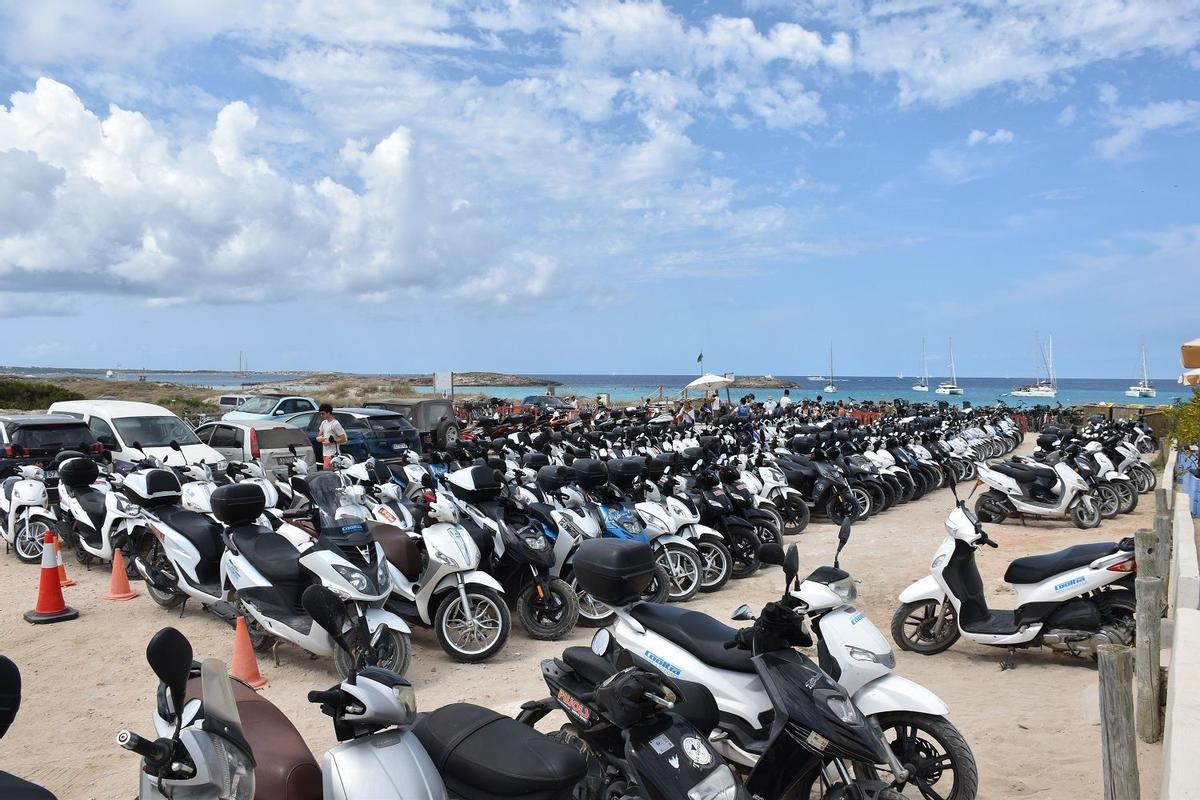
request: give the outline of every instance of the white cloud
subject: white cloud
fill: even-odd
[[[1010,131],[1000,127],[990,134],[985,131],[977,129],[971,130],[966,139],[967,146],[974,146],[982,143],[991,144],[1006,144],[1011,143],[1014,139],[1014,134]]]
[[[1134,107],[1111,106],[1109,124],[1116,129],[1114,133],[1097,141],[1095,145],[1097,151],[1103,158],[1112,160],[1135,153],[1148,133],[1176,128],[1193,129],[1200,127],[1200,100],[1178,100],[1167,102],[1156,102]]]
[[[1077,113],[1074,105],[1068,105],[1062,109],[1056,118],[1057,125],[1061,127],[1070,127],[1075,121]]]

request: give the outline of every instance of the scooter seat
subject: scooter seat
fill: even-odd
[[[165,506],[155,511],[165,524],[183,535],[196,549],[203,561],[218,561],[224,548],[221,539],[221,527],[207,516],[179,506]]]
[[[1013,478],[1019,483],[1031,483],[1040,478],[1055,478],[1056,474],[1053,469],[1012,462],[995,464],[991,466],[995,471]]]
[[[106,515],[106,507],[105,503],[106,493],[94,488],[89,487],[82,489],[73,489],[74,497],[90,519],[94,530],[98,533],[102,530]]]
[[[303,738],[287,717],[267,699],[238,679],[231,679],[235,701],[245,737],[255,759],[255,800],[322,800],[322,775],[319,767]],[[202,697],[201,680],[197,677],[189,680],[186,695],[187,700]]]
[[[1056,552],[1042,555],[1019,558],[1011,562],[1004,576],[1005,582],[1013,584],[1032,584],[1041,582],[1058,574],[1087,565],[1097,559],[1117,552],[1119,548],[1117,543],[1106,542],[1076,545]]]
[[[630,613],[641,624],[692,654],[705,664],[721,669],[745,673],[755,673],[750,651],[740,649],[725,649],[724,644],[735,637],[737,630],[703,613],[657,603],[639,603],[631,608]]]
[[[587,767],[584,757],[577,748],[554,740],[529,727],[489,709],[474,705],[459,703],[442,707],[422,717],[414,727],[414,731],[445,781],[451,795],[466,800],[493,800],[497,797],[517,797],[541,800],[563,800],[570,797],[576,783],[584,777]]]
[[[230,536],[236,548],[263,577],[274,583],[296,584],[301,581],[303,570],[299,562],[301,554],[292,542],[268,528],[257,525],[244,525],[230,531]]]

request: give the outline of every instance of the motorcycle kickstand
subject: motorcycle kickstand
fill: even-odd
[[[1017,668],[1014,660],[1016,649],[1013,647],[1009,647],[1007,656],[1000,662],[1000,670],[1003,671],[1011,670]]]

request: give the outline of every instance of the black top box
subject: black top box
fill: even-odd
[[[574,468],[558,465],[542,466],[538,471],[537,480],[538,485],[545,491],[557,491],[574,479]]]
[[[632,457],[628,458],[612,460],[607,463],[610,482],[623,489],[630,489],[638,478],[645,473],[646,465],[644,457]]]
[[[644,542],[611,538],[587,539],[579,547],[574,557],[573,567],[580,586],[599,602],[612,606],[626,605],[637,601],[652,579],[655,571],[655,561],[649,545]]]
[[[585,488],[597,488],[607,483],[609,475],[605,462],[595,459],[577,459],[572,462],[571,467],[576,474],[576,479],[579,485]]]
[[[258,485],[251,483],[236,483],[217,488],[211,495],[211,504],[213,515],[226,526],[233,527],[254,523],[266,508],[266,498],[264,492]]]
[[[531,469],[538,469],[548,466],[550,462],[549,456],[544,453],[535,451],[526,453],[521,459],[521,465],[526,468]]]
[[[86,488],[96,481],[99,476],[99,469],[96,463],[87,457],[78,457],[63,461],[59,466],[59,484],[75,489]]]

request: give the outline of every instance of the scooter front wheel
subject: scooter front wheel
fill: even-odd
[[[905,797],[919,797],[931,800],[975,800],[978,790],[978,770],[972,751],[956,727],[943,717],[904,711],[876,715],[875,720],[882,730],[886,742],[902,765],[910,772],[905,784],[895,788],[903,791]]]
[[[435,614],[434,623],[435,634],[444,651],[456,660],[469,663],[483,661],[496,654],[504,645],[510,632],[511,620],[508,608],[491,588],[471,584],[466,590],[467,602],[465,607],[458,591],[453,589],[444,594]]]
[[[809,524],[811,513],[807,505],[803,500],[796,497],[790,497],[780,502],[780,510],[784,520],[784,524],[781,532],[786,535],[797,534],[803,531]]]
[[[17,520],[14,532],[13,546],[17,557],[22,563],[35,563],[41,561],[44,544],[44,536],[50,529],[49,525],[42,519],[25,519]]]
[[[1111,485],[1105,484],[1098,484],[1094,490],[1098,505],[1101,517],[1104,519],[1114,519],[1118,514],[1120,510],[1120,500],[1118,494]]]
[[[1081,529],[1091,529],[1099,526],[1103,518],[1098,504],[1094,498],[1081,498],[1071,510],[1071,517],[1074,524]]]
[[[579,617],[578,622],[580,626],[597,628],[607,626],[616,619],[616,614],[607,606],[601,603],[580,587],[577,579],[572,575],[568,581],[569,585],[575,593],[579,609]]]
[[[709,535],[700,539],[697,544],[703,567],[700,591],[706,593],[717,591],[725,585],[732,576],[733,568],[732,556],[728,548],[717,537]]]
[[[539,585],[535,582],[530,582],[520,594],[516,603],[518,616],[524,628],[531,638],[541,640],[555,640],[560,639],[570,633],[578,622],[580,614],[579,602],[574,591],[562,579],[552,579],[547,583],[548,589],[544,597],[539,595]]]
[[[894,614],[891,624],[891,634],[893,639],[901,649],[925,655],[932,655],[943,652],[954,644],[960,636],[955,609],[947,598],[940,603],[935,600],[923,600],[902,604]],[[935,633],[941,605],[945,603],[945,612],[940,629]]]
[[[703,565],[696,551],[677,544],[672,543],[664,546],[656,555],[656,563],[667,573],[668,595],[668,602],[684,602],[691,599],[700,590],[703,573]]]
[[[402,675],[406,673],[411,661],[411,643],[408,634],[387,627],[373,646],[369,641],[356,646],[356,650],[366,649],[355,657],[340,647],[335,647],[334,660],[338,675],[344,680],[357,670],[355,663],[379,667]]]

